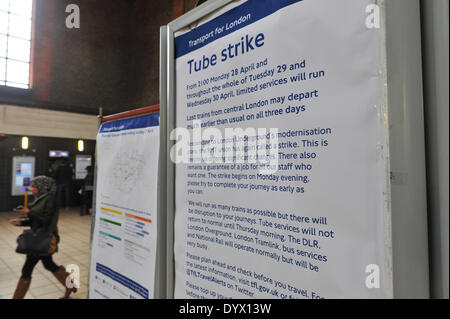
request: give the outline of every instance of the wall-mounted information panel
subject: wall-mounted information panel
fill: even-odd
[[[35,174],[35,157],[19,156],[14,156],[12,160],[12,182],[11,195],[14,196],[24,195],[25,188],[30,187],[30,181],[34,178]]]
[[[76,155],[75,171],[75,175],[76,179],[84,179],[87,175],[88,173],[87,168],[92,165],[92,156],[90,155]]]

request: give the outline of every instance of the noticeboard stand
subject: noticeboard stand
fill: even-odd
[[[174,254],[169,254],[173,249],[173,220],[169,221],[169,216],[167,213],[167,195],[168,185],[172,184],[167,182],[167,164],[169,151],[168,146],[168,133],[167,106],[167,71],[166,67],[167,59],[167,28],[163,25],[160,29],[160,73],[159,86],[160,104],[165,106],[160,108],[160,159],[158,167],[158,213],[161,217],[158,224],[164,230],[159,234],[165,234],[164,236],[160,236],[159,241],[164,241],[165,246],[158,249],[157,260],[163,260],[164,269],[160,269],[157,273],[162,279],[157,283],[160,294],[159,298],[168,298],[168,284],[173,276],[170,271],[173,266],[173,261],[170,257]]]
[[[158,173],[157,214],[158,225],[157,230],[158,237],[157,244],[157,250],[155,270],[155,282],[154,293],[155,299],[165,298],[165,289],[166,285],[165,276],[165,257],[166,245],[165,241],[158,238],[165,238],[166,229],[165,218],[163,213],[165,205],[165,195],[164,188],[160,188],[160,183],[165,183],[165,179],[164,172],[160,170],[163,160],[165,164],[165,153],[160,145]],[[160,104],[106,116],[98,115],[98,130],[103,123],[132,118],[156,113],[160,112]],[[95,228],[96,210],[96,200],[98,161],[95,161],[92,211],[91,224],[90,245],[91,253],[92,251],[93,233]],[[165,136],[165,130],[161,130],[165,128],[160,124],[160,134],[161,138],[160,143],[164,142],[162,138]],[[89,258],[88,277],[90,279],[90,270],[92,253]],[[95,153],[95,158],[97,158],[97,146],[96,144]],[[88,300],[89,298],[89,279],[88,280]]]
[[[383,24],[382,29],[381,49],[383,74],[385,132],[381,145],[385,153],[385,199],[384,216],[386,229],[392,234],[386,240],[386,246],[390,252],[387,263],[391,272],[388,276],[391,286],[386,298],[429,298],[428,246],[427,231],[427,212],[423,106],[421,65],[420,12],[420,0],[379,0]],[[229,0],[210,0],[161,28],[161,42],[167,45],[162,55],[168,54],[160,59],[167,67],[161,67],[161,108],[167,112],[167,133],[176,128],[176,113],[175,102],[176,90],[175,51],[175,32],[192,25],[233,1]],[[167,298],[173,298],[175,283],[174,246],[175,182],[175,164],[166,158],[167,182]],[[168,154],[175,141],[168,140],[166,147]]]

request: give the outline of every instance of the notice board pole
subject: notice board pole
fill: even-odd
[[[422,65],[420,17],[420,5],[419,0],[385,0],[384,11],[386,19],[385,31],[386,37],[387,81],[389,124],[389,138],[391,186],[392,248],[393,276],[393,298],[429,298],[429,290],[427,207],[425,165],[425,144],[423,106]]]
[[[431,1],[421,0],[422,26],[422,45],[424,60],[424,96],[426,128],[427,173],[429,230],[431,298],[449,298],[449,167],[448,163],[449,153],[449,30],[449,0],[435,0]]]
[[[169,276],[168,277],[169,269],[173,263],[168,252],[171,245],[167,244],[170,237],[172,224],[168,221],[167,210],[167,196],[166,194],[168,185],[167,180],[167,142],[168,138],[167,121],[167,70],[166,66],[167,60],[167,39],[166,35],[167,31],[165,26],[160,28],[160,77],[159,81],[160,109],[160,153],[158,179],[158,211],[159,217],[158,232],[165,235],[159,237],[159,242],[164,243],[164,246],[158,247],[158,251],[157,260],[164,261],[164,268],[157,270],[157,274],[160,278],[160,282],[159,289],[161,293],[159,298],[168,298],[167,291]]]
[[[96,209],[96,200],[97,178],[97,145],[95,146],[94,163],[95,163],[94,168],[94,180],[93,184],[92,205],[91,227],[90,238],[90,251],[92,252],[92,248],[93,236],[95,227]],[[91,266],[92,253],[91,253],[89,257],[88,276],[87,291],[88,289],[87,298],[90,299],[89,279],[90,277],[90,264]],[[102,115],[103,112],[102,108],[99,108],[99,114],[97,118],[97,130],[99,130],[102,122],[101,121],[103,114]]]

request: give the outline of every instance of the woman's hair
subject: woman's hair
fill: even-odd
[[[56,191],[56,185],[55,181],[51,178],[46,176],[37,176],[31,180],[31,186],[37,188],[38,191],[38,195],[41,196],[47,194],[47,193]]]

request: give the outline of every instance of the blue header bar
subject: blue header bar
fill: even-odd
[[[186,33],[175,38],[175,57],[179,58],[208,44],[229,34],[264,18],[287,6],[303,1],[304,0],[249,0],[246,2],[228,11],[214,19]]]
[[[99,263],[96,263],[96,271],[112,279],[133,291],[134,292],[138,294],[144,298],[147,299],[149,298],[149,291],[141,285],[130,279],[130,278],[126,277],[119,273],[104,265]]]
[[[151,114],[134,118],[120,120],[106,123],[102,124],[100,129],[100,133],[106,133],[123,131],[127,130],[159,126],[159,113],[154,113],[156,114]]]

